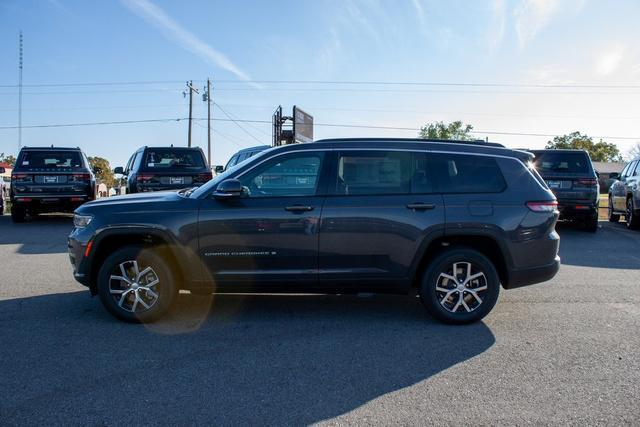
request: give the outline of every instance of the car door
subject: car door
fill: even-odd
[[[627,179],[630,173],[635,167],[637,163],[636,161],[631,161],[623,170],[619,178],[612,186],[612,197],[614,205],[614,209],[617,211],[625,211],[626,209]]]
[[[239,171],[239,175],[235,176],[243,185],[243,196],[231,199],[219,200],[212,196],[205,198],[201,204],[199,218],[199,251],[209,277],[218,285],[231,285],[231,289],[253,289],[266,286],[291,287],[293,291],[309,289],[316,285],[318,268],[318,227],[323,201],[322,190],[319,185],[325,154],[320,149],[280,154],[264,159],[248,170]]]
[[[327,183],[328,194],[323,207],[320,231],[319,252],[319,283],[325,286],[338,285],[342,288],[361,289],[365,287],[373,291],[389,287],[396,291],[408,286],[411,267],[423,242],[442,235],[444,228],[444,209],[442,195],[434,194],[426,153],[394,150],[350,150],[346,149],[332,153],[332,166]]]
[[[626,194],[630,194],[633,199],[634,207],[636,209],[640,208],[639,200],[640,192],[639,188],[640,180],[640,161],[636,161],[635,168],[630,172],[625,184]]]

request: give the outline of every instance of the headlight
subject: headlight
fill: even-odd
[[[81,215],[75,214],[74,217],[74,226],[77,228],[83,228],[87,227],[93,218],[91,215]]]

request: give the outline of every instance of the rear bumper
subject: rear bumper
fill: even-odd
[[[513,270],[509,272],[509,283],[505,285],[505,289],[511,289],[543,282],[551,279],[558,273],[560,266],[560,257],[556,256],[553,262],[547,265],[532,268]]]
[[[598,215],[599,204],[597,201],[589,200],[558,200],[558,209],[560,213],[560,219],[580,217],[590,217]]]
[[[62,210],[66,212],[73,212],[76,208],[85,203],[95,199],[87,195],[44,195],[40,194],[36,195],[26,194],[13,194],[11,197],[11,203],[15,206],[20,206],[29,209],[34,209],[44,211],[58,211]]]

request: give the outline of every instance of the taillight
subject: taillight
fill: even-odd
[[[69,182],[80,182],[89,181],[90,179],[90,174],[73,174],[69,176]]]
[[[589,187],[593,187],[597,186],[598,181],[594,178],[590,178],[586,179],[579,179],[575,182],[579,185],[577,186]]]
[[[526,203],[526,205],[531,211],[536,212],[552,212],[557,210],[558,205],[558,201],[531,201]]]
[[[26,183],[33,182],[33,176],[28,174],[14,173],[11,177],[11,181],[13,182],[22,183]]]
[[[212,179],[212,173],[210,172],[206,172],[208,173],[201,173],[195,176],[195,182],[204,183]]]
[[[141,175],[137,175],[136,180],[139,182],[147,183],[152,181],[155,177],[155,175],[151,174],[139,174]]]

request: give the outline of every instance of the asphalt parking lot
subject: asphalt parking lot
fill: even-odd
[[[416,298],[381,296],[217,296],[210,299],[181,294],[178,307],[167,320],[148,326],[124,324],[108,315],[97,300],[72,279],[65,239],[71,227],[70,217],[50,217],[15,226],[7,215],[0,219],[0,424],[91,424],[95,425],[150,424],[452,424],[639,424],[640,409],[640,232],[627,231],[623,224],[602,223],[597,234],[560,226],[562,269],[553,281],[502,293],[495,309],[482,323],[461,327],[440,325],[427,316]]]

